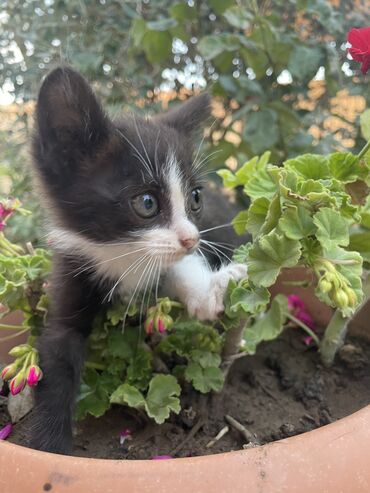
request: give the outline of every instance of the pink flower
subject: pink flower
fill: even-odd
[[[10,391],[12,395],[16,395],[21,392],[24,388],[27,382],[23,371],[21,371],[12,379],[9,385]]]
[[[365,75],[370,68],[370,27],[358,29],[354,28],[349,31],[347,38],[348,42],[352,45],[348,50],[353,59],[361,64],[361,72]]]
[[[12,424],[8,424],[1,428],[0,431],[0,440],[4,440],[8,438],[8,437],[11,433],[13,429],[13,428]]]
[[[35,385],[42,379],[43,375],[42,371],[38,365],[31,365],[28,370],[27,379],[27,383],[30,387]]]
[[[122,431],[119,436],[120,438],[120,445],[122,446],[126,440],[131,440],[132,438],[131,431],[130,429],[126,429]]]
[[[164,460],[173,459],[173,457],[169,455],[157,455],[152,457],[152,460]]]
[[[4,221],[0,221],[0,232],[4,230],[6,223]]]
[[[305,309],[305,305],[303,301],[299,296],[295,295],[288,295],[288,309],[293,312],[294,311],[299,310],[303,310]]]
[[[312,330],[315,331],[316,327],[315,323],[310,313],[306,309],[305,305],[303,301],[299,296],[295,295],[288,295],[288,308],[292,315]],[[308,346],[312,341],[312,336],[303,336],[303,342]]]

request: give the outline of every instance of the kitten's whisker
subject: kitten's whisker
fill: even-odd
[[[213,245],[208,243],[208,242],[204,240],[199,240],[202,242],[200,243],[206,244],[208,248],[210,248],[213,252],[217,254],[218,257],[220,258],[218,254],[220,254],[226,258],[230,263],[231,261],[231,259],[221,250]],[[219,252],[217,253],[215,252]]]
[[[138,281],[131,297],[127,306],[124,317],[123,318],[123,327],[124,329],[126,319],[132,302],[137,291],[140,285],[142,279],[150,263],[150,260],[146,265]]]
[[[104,303],[108,296],[108,301],[111,301],[114,291],[121,281],[131,272],[135,269],[135,273],[139,265],[140,265],[145,262],[145,261],[149,256],[149,254],[144,254],[144,255],[135,261],[132,265],[127,268],[115,283],[113,287],[111,289],[107,294],[103,300]]]
[[[199,153],[204,141],[206,136],[205,133],[204,133],[197,150],[196,156],[194,158],[192,164],[192,168],[194,164],[194,162],[195,164],[198,158]],[[217,120],[218,119],[215,119],[210,126],[209,129],[211,131]]]
[[[144,307],[146,294],[148,289],[153,269],[156,263],[156,259],[154,256],[150,261],[150,268],[148,269],[146,282],[145,285],[143,292],[141,305],[140,310],[140,317],[139,315],[140,325],[142,322],[143,311]]]
[[[211,244],[221,248],[221,249],[223,248],[231,252],[234,252],[235,248],[231,248],[231,247],[225,245],[229,245],[231,244],[220,242],[215,242],[207,240],[200,239],[201,244],[202,243]]]
[[[118,132],[120,136],[135,150],[140,161],[148,172],[151,177],[153,177],[152,174],[152,172],[148,166],[146,162],[144,157],[141,154],[137,148],[121,131],[117,128],[116,127],[117,134]]]
[[[199,247],[199,249],[202,249],[206,252],[211,254],[212,255],[216,255],[219,260],[220,264],[222,264],[222,260],[220,256],[217,252],[215,252],[204,246],[200,246],[202,247]],[[198,250],[200,251],[202,250]]]
[[[202,159],[199,162],[195,163],[194,168],[197,171],[199,171],[203,164],[204,162],[204,165],[208,163],[208,161],[210,161],[212,157],[218,154],[223,151],[220,149],[212,152],[207,155]]]
[[[231,223],[227,223],[210,228],[200,231],[199,232],[200,234],[207,233],[207,232],[222,228],[227,227],[233,227],[232,223],[230,222]]]
[[[211,270],[211,266],[207,258],[202,251],[200,247],[198,247],[197,251],[198,249],[198,251],[201,255],[204,260]]]
[[[151,177],[154,179],[151,168],[151,164],[149,156],[147,151],[140,133],[139,130],[136,119],[136,117],[137,116],[133,115],[134,124],[135,126],[136,132],[138,136],[143,149],[146,157],[147,159],[148,169],[149,167]]]
[[[112,258],[107,259],[86,267],[87,263],[82,266],[78,269],[77,268],[77,272],[74,277],[78,276],[79,275],[88,270],[93,269],[101,265],[127,256],[127,255],[131,255],[139,252],[147,250],[147,246],[133,251],[127,252],[125,253]],[[89,261],[92,262],[94,261]]]
[[[157,279],[155,291],[155,300],[157,303],[158,298],[158,294],[159,282],[161,274],[162,268],[162,257],[160,257],[160,262],[159,266]]]

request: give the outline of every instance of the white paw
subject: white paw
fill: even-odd
[[[224,312],[224,297],[228,284],[231,279],[237,281],[247,276],[247,267],[242,264],[232,263],[223,267],[218,271],[213,272],[210,278],[209,291],[201,293],[194,291],[193,296],[189,297],[187,301],[187,308],[189,315],[201,320],[209,320],[211,321],[216,319]]]

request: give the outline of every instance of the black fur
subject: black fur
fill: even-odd
[[[36,129],[33,141],[33,153],[36,170],[47,197],[54,221],[71,231],[78,232],[96,242],[109,242],[127,237],[136,230],[168,223],[170,208],[166,183],[160,173],[150,174],[137,157],[135,148],[144,153],[141,137],[150,160],[151,170],[155,170],[157,162],[162,163],[171,148],[181,166],[183,179],[187,181],[189,191],[197,185],[197,178],[192,171],[191,164],[193,157],[193,137],[210,111],[210,100],[206,93],[196,97],[163,115],[150,119],[129,116],[113,121],[106,116],[85,79],[70,68],[64,67],[55,70],[48,75],[42,85],[38,99],[36,115]],[[88,272],[75,276],[76,268],[82,265],[82,260],[60,254],[55,254],[53,280],[52,304],[47,326],[39,339],[38,346],[44,377],[35,390],[36,401],[31,432],[31,446],[38,449],[60,453],[69,453],[72,443],[72,419],[76,395],[78,391],[85,344],[93,318],[100,307],[102,298],[101,288]],[[131,197],[141,192],[147,192],[149,188],[157,195],[162,213],[152,219],[140,219],[130,208]],[[213,221],[205,221],[193,215],[193,221],[212,228],[217,217],[217,222],[229,222],[235,211],[231,209],[218,207],[224,213],[221,219],[212,211]],[[219,204],[221,198],[216,194]]]

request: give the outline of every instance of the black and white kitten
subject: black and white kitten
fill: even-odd
[[[200,228],[211,229],[222,221],[230,221],[233,214],[228,204],[216,194],[217,206],[211,209],[210,192],[203,193],[199,177],[199,156],[194,159],[193,138],[203,120],[209,116],[210,98],[205,94],[192,98],[175,109],[156,117],[145,119],[127,115],[114,122],[105,115],[86,80],[67,66],[52,71],[43,82],[38,98],[33,152],[36,170],[45,197],[51,225],[50,240],[55,252],[52,285],[52,303],[48,323],[39,340],[40,365],[45,376],[36,388],[34,418],[31,434],[31,446],[43,450],[61,453],[69,453],[72,443],[72,419],[83,359],[85,341],[89,334],[93,318],[104,302],[109,302],[113,295],[125,296],[129,299],[163,279],[167,287],[167,294],[182,301],[191,315],[203,320],[214,320],[223,309],[223,298],[229,280],[246,276],[246,266],[231,263],[212,270],[199,252]]]

